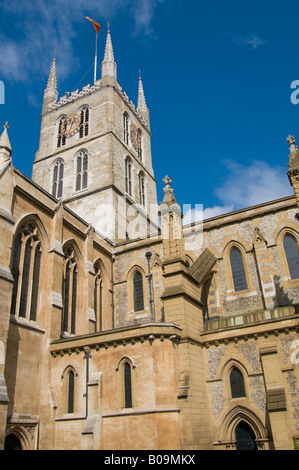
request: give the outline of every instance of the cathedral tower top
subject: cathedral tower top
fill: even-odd
[[[109,24],[108,29],[106,43],[104,58],[101,67],[102,85],[108,84],[108,83],[113,85],[116,84],[117,78],[117,67],[116,63],[114,59],[114,55]]]
[[[55,58],[56,53],[54,53],[54,57],[52,63],[46,89],[45,88],[44,95],[43,108],[42,113],[46,113],[48,106],[52,103],[56,103],[58,98],[57,82],[56,63],[56,56]]]
[[[156,184],[152,165],[151,148],[151,135],[149,127],[149,111],[146,103],[142,80],[139,76],[138,105],[134,105],[117,81],[117,66],[114,57],[110,28],[108,27],[105,49],[101,66],[101,77],[92,84],[66,94],[58,99],[56,68],[56,60],[54,56],[44,96],[39,148],[36,154],[32,174],[32,179],[88,222],[97,230],[112,240],[126,238],[125,224],[130,220],[129,208],[133,206],[137,207],[143,220],[148,224],[152,206],[157,204]],[[119,213],[123,214],[122,203],[127,211],[127,218],[118,218]]]

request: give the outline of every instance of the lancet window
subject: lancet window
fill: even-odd
[[[80,126],[79,129],[79,137],[82,138],[86,136],[88,136],[89,132],[90,116],[89,108],[87,106],[82,109],[80,114],[81,120]]]
[[[144,309],[144,300],[143,283],[143,279],[142,274],[138,271],[137,270],[133,277],[133,281],[134,301],[134,311],[136,312],[145,310]]]
[[[137,132],[137,153],[139,160],[142,160],[142,133],[140,129],[138,129]]]
[[[76,158],[76,191],[82,190],[87,188],[88,184],[88,154],[87,150],[81,150],[78,154]]]
[[[246,396],[244,382],[243,376],[241,372],[238,368],[234,367],[231,372],[230,375],[230,381],[232,398],[239,398],[244,397]]]
[[[143,172],[140,172],[139,175],[139,200],[142,207],[145,207],[145,180]]]
[[[95,274],[94,295],[94,307],[96,323],[96,331],[102,331],[103,301],[103,285],[102,274],[100,266],[100,264],[99,263],[95,265],[95,270],[96,276]]]
[[[41,260],[42,253],[39,235],[37,228],[31,222],[21,227],[16,237],[14,247],[12,267],[12,273],[14,280],[11,307],[11,314],[20,317],[25,318],[32,321],[36,321],[38,309]]]
[[[66,137],[65,133],[62,132],[62,130],[64,126],[65,120],[67,118],[63,117],[62,117],[59,122],[59,124],[57,136],[57,148],[59,148],[65,145],[66,143]]]
[[[63,307],[62,331],[72,334],[75,334],[76,315],[77,305],[77,295],[78,271],[76,258],[73,250],[71,246],[70,246],[65,249],[64,281]]]
[[[299,278],[299,255],[297,242],[295,238],[291,234],[287,234],[284,239],[284,248],[290,273],[291,279],[295,279]]]
[[[62,197],[63,193],[63,187],[64,171],[64,167],[65,163],[62,159],[58,159],[55,163],[53,168],[52,185],[52,196],[58,199]]]
[[[125,362],[124,367],[124,392],[125,404],[125,408],[132,408],[132,382],[131,369],[131,365],[127,362]]]
[[[233,278],[235,290],[236,291],[246,290],[247,289],[247,285],[244,267],[242,255],[241,251],[236,247],[233,247],[230,254],[230,259]]]
[[[125,169],[126,187],[126,193],[130,196],[132,196],[132,163],[130,158],[128,157],[127,156],[125,163]]]
[[[128,146],[129,140],[129,117],[127,113],[125,112],[123,115],[123,131],[124,135],[123,136],[125,144],[127,144]]]

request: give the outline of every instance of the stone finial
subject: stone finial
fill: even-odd
[[[163,189],[171,189],[171,185],[172,181],[167,174],[166,176],[163,180],[164,184],[165,182],[165,188]]]
[[[8,135],[7,130],[9,128],[7,120],[3,126],[4,130],[1,136],[0,137],[0,153],[4,154],[3,153],[3,152],[8,156],[10,156],[12,151]]]
[[[56,49],[54,52],[54,57],[52,63],[50,72],[47,84],[47,89],[57,90],[57,82],[56,63]]]
[[[289,135],[287,139],[290,149],[291,154],[292,153],[298,151],[298,146],[296,145],[295,138],[293,136]]]
[[[108,25],[108,29],[106,42],[104,58],[101,65],[101,72],[102,80],[104,77],[111,78],[116,81],[117,73],[117,67],[116,63],[114,59],[114,55],[111,37],[110,27]]]
[[[145,97],[142,80],[140,72],[140,69],[139,72],[139,81],[138,98],[138,102],[137,109],[138,111],[145,110],[143,111],[148,111],[147,105],[146,102]]]

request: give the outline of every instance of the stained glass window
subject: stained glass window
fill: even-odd
[[[134,311],[136,312],[144,310],[144,305],[143,284],[143,279],[141,273],[137,271],[134,276],[133,280],[134,298]]]
[[[41,248],[37,230],[33,224],[24,224],[17,235],[15,241],[12,266],[12,273],[14,280],[11,307],[11,314],[31,320],[36,321],[38,306],[41,260]]]
[[[241,251],[238,248],[234,247],[231,252],[230,255],[230,259],[233,278],[235,290],[236,291],[246,290],[247,289],[247,285],[244,268],[243,262],[242,255]]]
[[[125,408],[132,408],[132,392],[131,373],[131,368],[130,364],[126,362],[124,365],[124,381],[125,401]]]
[[[78,287],[77,283],[78,281],[78,276],[77,265],[75,257],[74,252],[69,246],[65,251],[66,257],[64,272],[64,276],[63,313],[62,326],[63,332],[67,332],[75,335],[76,325],[77,296]]]
[[[231,372],[230,377],[230,382],[231,388],[232,398],[237,398],[244,397],[246,396],[244,384],[243,376],[239,369],[238,369],[234,367]]]
[[[74,372],[71,370],[70,369],[68,376],[68,413],[73,413],[74,411],[74,385],[75,379]]]
[[[287,260],[290,273],[291,279],[295,279],[299,278],[299,257],[298,248],[296,240],[292,235],[288,234],[287,234],[284,239],[284,247]]]

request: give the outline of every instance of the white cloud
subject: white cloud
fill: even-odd
[[[292,194],[292,190],[287,177],[285,167],[274,166],[262,161],[254,161],[249,165],[244,165],[227,159],[224,163],[228,171],[228,175],[222,184],[216,189],[215,193],[219,200],[225,205],[232,205],[236,209],[244,208],[277,199]]]
[[[204,220],[241,209],[260,204],[294,194],[286,174],[286,169],[282,167],[272,166],[265,162],[261,161],[254,161],[249,165],[244,165],[231,160],[225,160],[224,164],[226,167],[227,175],[220,186],[216,189],[215,194],[221,204],[210,207],[204,207],[200,205],[193,207],[186,206],[183,221],[184,225]]]
[[[165,0],[72,0],[53,0],[49,2],[45,0],[11,0],[7,2],[2,2],[1,13],[4,21],[12,25],[9,33],[0,35],[1,54],[0,59],[0,77],[6,80],[24,82],[30,79],[44,79],[49,73],[50,61],[56,49],[59,76],[60,80],[69,75],[70,71],[78,66],[78,60],[72,42],[77,33],[76,29],[79,23],[85,21],[85,16],[90,16],[101,23],[106,20],[111,21],[118,14],[124,11],[128,13],[128,17],[133,19],[135,26],[132,32],[136,34],[151,34],[151,24],[157,5]]]
[[[245,46],[249,47],[254,50],[258,48],[258,47],[266,44],[266,41],[265,41],[260,37],[256,35],[250,35],[245,37],[239,38],[235,38],[235,42],[239,45],[241,46]]]
[[[217,206],[204,208],[205,207],[199,205],[199,206],[188,209],[184,215],[183,224],[186,225],[191,223],[198,222],[220,215],[225,214],[234,210],[234,206],[232,205]]]
[[[142,30],[148,35],[152,35],[153,31],[151,26],[151,22],[154,16],[155,10],[158,3],[163,3],[164,0],[138,0],[133,2],[133,5],[131,10],[134,18],[136,27],[134,34],[139,34]]]

